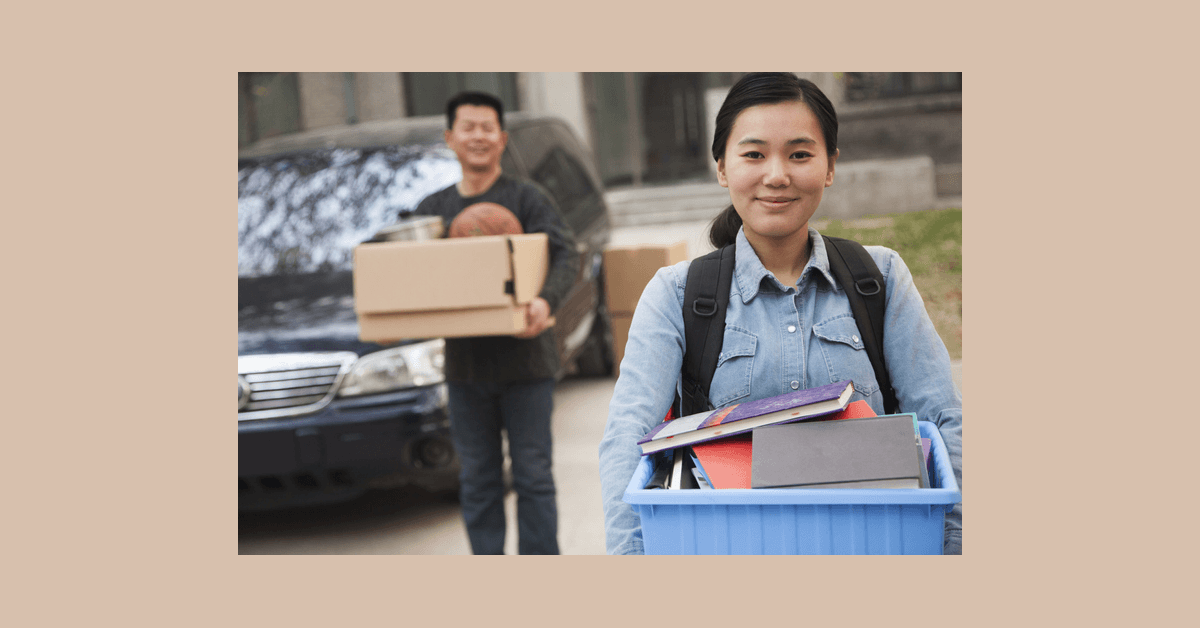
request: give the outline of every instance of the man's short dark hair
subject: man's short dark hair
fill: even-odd
[[[503,105],[498,98],[485,92],[465,91],[454,96],[447,102],[446,111],[448,124],[447,128],[452,130],[456,117],[457,109],[463,105],[485,106],[493,108],[497,114],[500,129],[504,130],[504,122]]]

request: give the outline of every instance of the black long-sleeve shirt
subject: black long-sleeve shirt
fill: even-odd
[[[472,197],[461,197],[455,184],[428,196],[414,210],[415,214],[441,216],[447,229],[454,218],[466,207],[479,202],[493,202],[506,207],[516,215],[526,233],[547,233],[549,248],[549,271],[539,296],[547,301],[553,313],[567,296],[578,273],[578,257],[572,232],[551,200],[534,186],[502,174],[487,191]],[[502,382],[554,377],[559,361],[552,327],[533,339],[521,339],[510,336],[499,336],[446,339],[446,378],[453,381]]]

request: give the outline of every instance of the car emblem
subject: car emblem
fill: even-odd
[[[240,412],[250,401],[250,391],[251,393],[249,382],[239,374],[238,379],[238,408]]]

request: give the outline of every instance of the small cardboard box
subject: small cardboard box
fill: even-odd
[[[605,281],[606,302],[610,315],[632,314],[645,287],[659,269],[688,259],[686,240],[668,244],[643,244],[631,246],[609,246],[604,253]]]
[[[363,243],[355,248],[353,283],[361,339],[365,341],[389,341],[410,338],[480,336],[519,333],[525,329],[524,306],[540,293],[549,266],[548,239],[544,233],[412,241]]]

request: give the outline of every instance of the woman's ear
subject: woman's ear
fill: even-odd
[[[834,180],[835,168],[835,164],[840,153],[840,149],[836,149],[831,157],[830,155],[826,180],[825,187],[830,187]]]
[[[728,188],[728,183],[727,179],[725,175],[725,165],[724,158],[722,157],[717,160],[717,167],[718,181],[721,186]]]

